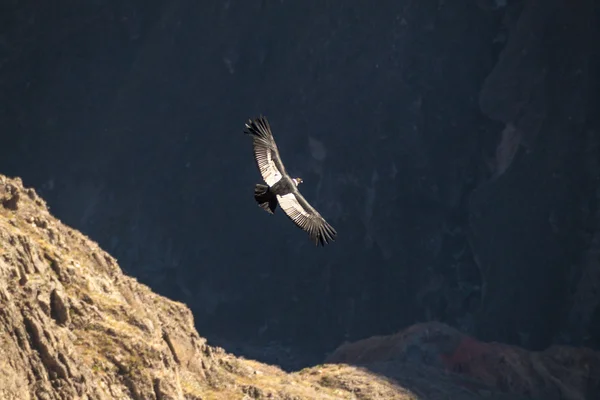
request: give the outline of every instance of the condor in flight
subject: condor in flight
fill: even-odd
[[[254,197],[259,206],[269,213],[273,215],[278,203],[286,215],[300,228],[307,232],[310,238],[315,244],[323,246],[331,241],[335,241],[337,234],[336,230],[308,203],[299,191],[297,185],[303,182],[301,178],[291,178],[287,173],[281,160],[279,152],[271,131],[269,123],[265,117],[261,116],[246,123],[244,132],[251,135],[253,140],[253,148],[255,160],[261,175],[266,184],[255,184]]]

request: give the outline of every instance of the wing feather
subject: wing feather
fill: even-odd
[[[300,228],[307,232],[311,241],[318,245],[323,246],[336,239],[337,235],[336,231],[304,198],[297,189],[296,191],[283,195],[277,195],[278,201],[281,208],[288,217]]]
[[[245,126],[245,133],[252,135],[253,141],[253,150],[256,164],[265,182],[271,187],[281,179],[286,173],[285,169],[281,161],[278,149],[272,134],[269,123],[265,117],[259,116],[258,118],[248,121]]]

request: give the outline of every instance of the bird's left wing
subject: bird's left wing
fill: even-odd
[[[265,117],[259,116],[258,118],[248,121],[245,126],[245,133],[252,135],[253,141],[253,147],[256,164],[263,178],[267,185],[272,186],[282,178],[286,173],[285,169],[280,158],[279,152],[271,131],[269,123]]]
[[[299,227],[308,233],[311,240],[318,246],[319,244],[323,246],[331,241],[335,241],[337,234],[336,230],[305,200],[298,190],[286,194],[277,196],[279,204],[287,216]]]

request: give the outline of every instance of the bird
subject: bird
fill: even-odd
[[[278,204],[285,214],[294,222],[296,226],[308,233],[310,240],[317,246],[323,246],[336,240],[337,232],[305,198],[298,189],[298,185],[304,182],[301,177],[291,178],[286,171],[282,161],[267,118],[261,115],[255,118],[248,119],[245,125],[244,133],[252,136],[253,151],[256,164],[263,179],[266,184],[256,183],[254,189],[254,198],[260,208],[273,216]]]

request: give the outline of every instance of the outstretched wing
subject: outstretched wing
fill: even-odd
[[[268,121],[265,117],[259,116],[258,118],[248,121],[245,126],[245,133],[252,135],[253,141],[253,149],[256,163],[261,174],[265,182],[271,187],[283,177],[286,173],[285,169],[281,161],[278,149],[273,137]]]
[[[335,241],[337,234],[336,230],[307,202],[297,189],[294,191],[284,195],[277,195],[279,204],[287,216],[299,227],[308,233],[311,240],[318,246],[319,244],[323,246],[331,241]]]

